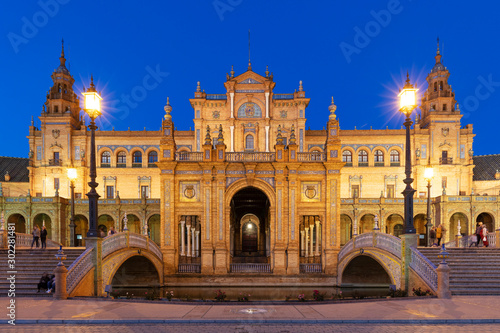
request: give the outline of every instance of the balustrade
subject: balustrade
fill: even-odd
[[[88,248],[69,266],[66,281],[66,289],[69,296],[71,293],[78,284],[93,267],[92,258],[92,253],[95,248]]]
[[[230,266],[230,272],[233,273],[271,273],[271,269],[270,264],[266,263],[231,263]]]
[[[321,273],[322,271],[322,265],[319,263],[301,263],[299,268],[301,273]]]
[[[275,162],[275,153],[259,152],[226,152],[226,161],[231,162]]]

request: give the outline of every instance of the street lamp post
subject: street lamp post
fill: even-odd
[[[425,169],[424,174],[424,179],[427,180],[427,187],[428,191],[427,198],[427,216],[426,218],[427,222],[425,226],[426,226],[426,246],[429,247],[433,244],[429,243],[431,242],[430,237],[430,229],[432,228],[431,217],[431,181],[433,178],[433,169],[430,164],[430,161],[428,165]]]
[[[71,214],[69,228],[70,226],[70,247],[74,247],[75,245],[75,208],[74,199],[75,201],[74,191],[75,187],[74,182],[76,180],[77,176],[77,170],[74,168],[70,168],[67,170],[67,174],[69,181],[70,179],[71,199]]]
[[[89,230],[86,237],[98,237],[97,227],[98,207],[98,202],[99,194],[95,191],[98,184],[95,180],[96,178],[96,164],[95,131],[96,129],[95,120],[101,113],[101,101],[102,99],[97,92],[93,82],[93,78],[91,78],[91,83],[89,88],[83,93],[84,97],[84,110],[89,116],[91,121],[89,127],[91,131],[91,137],[90,148],[91,152],[90,157],[90,181],[88,184],[91,189],[87,195],[89,199]]]
[[[405,171],[406,177],[403,182],[407,185],[403,192],[404,198],[404,227],[403,234],[415,234],[416,232],[413,222],[413,197],[415,190],[410,186],[413,181],[411,177],[411,151],[410,128],[413,123],[410,117],[412,112],[416,107],[416,90],[410,82],[408,73],[406,83],[399,95],[400,101],[400,111],[404,113],[406,117],[404,124],[406,128],[405,165]]]

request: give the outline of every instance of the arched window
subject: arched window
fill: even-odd
[[[111,155],[109,151],[106,151],[101,154],[101,168],[104,164],[105,165],[109,166],[111,162],[110,163],[111,157]]]
[[[391,150],[390,153],[390,161],[392,166],[399,166],[400,160],[400,153],[396,150]]]
[[[439,86],[439,90],[443,90],[443,81],[440,81]]]
[[[125,151],[120,151],[117,155],[117,167],[125,167],[126,165],[126,155]]]
[[[368,152],[367,154],[366,150],[360,150],[358,154],[358,161],[361,166],[362,164],[360,163],[367,164],[368,162]]]
[[[437,82],[434,82],[434,92],[438,91],[437,90]]]
[[[135,164],[142,164],[142,153],[139,151],[135,151],[132,156],[132,163]]]
[[[158,153],[155,151],[151,151],[150,153],[149,151],[148,158],[148,164],[152,164],[157,162],[158,160]]]
[[[384,161],[384,153],[380,150],[376,150],[374,154],[374,159],[375,165],[383,165]]]
[[[348,163],[352,163],[352,152],[348,150],[344,150],[342,154],[342,161]]]
[[[245,140],[245,144],[246,150],[253,150],[254,148],[254,139],[253,135],[250,134],[246,136]]]

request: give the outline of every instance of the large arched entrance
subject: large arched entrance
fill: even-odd
[[[345,245],[352,237],[352,222],[351,218],[347,215],[345,214],[341,214],[340,217],[341,237],[341,245]]]
[[[18,233],[27,233],[26,230],[26,222],[24,216],[23,216],[20,214],[12,214],[14,215],[10,215],[7,222],[10,224],[12,223],[15,224],[15,232]]]
[[[113,218],[109,215],[108,214],[104,214],[100,216],[99,216],[97,224],[98,224],[98,231],[103,231],[105,236],[107,235],[108,230],[112,227],[114,227],[114,222]]]
[[[136,255],[126,260],[118,269],[112,279],[112,287],[113,291],[117,291],[124,295],[128,292],[131,295],[144,297],[145,293],[152,291],[152,289],[159,286],[160,284],[159,274],[154,264],[147,258],[143,256]]]
[[[142,230],[141,229],[141,225],[140,220],[136,215],[132,214],[127,214],[127,227],[129,231],[134,233],[143,234]]]
[[[488,231],[488,232],[492,232],[495,230],[494,225],[494,221],[492,216],[488,213],[482,212],[484,213],[479,214],[476,219],[476,223],[482,222],[486,227]]]
[[[359,233],[363,233],[372,232],[375,225],[374,223],[375,217],[375,215],[371,214],[364,214],[360,220],[359,225]]]
[[[426,244],[426,231],[425,226],[427,222],[425,214],[417,214],[414,218],[414,226],[419,237],[419,240],[418,245],[421,246],[425,246]]]
[[[230,219],[231,231],[231,250],[233,263],[268,263],[270,242],[270,229],[269,225],[270,215],[269,209],[270,205],[268,198],[262,191],[254,187],[246,187],[235,194],[231,201]]]
[[[402,234],[404,222],[403,217],[398,214],[392,214],[387,218],[386,223],[386,233],[399,237]]]

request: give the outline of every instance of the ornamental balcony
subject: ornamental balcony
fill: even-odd
[[[452,164],[453,164],[453,158],[451,157],[441,157],[439,160],[439,162],[441,165]]]
[[[62,166],[63,162],[62,159],[49,159],[49,166]]]

